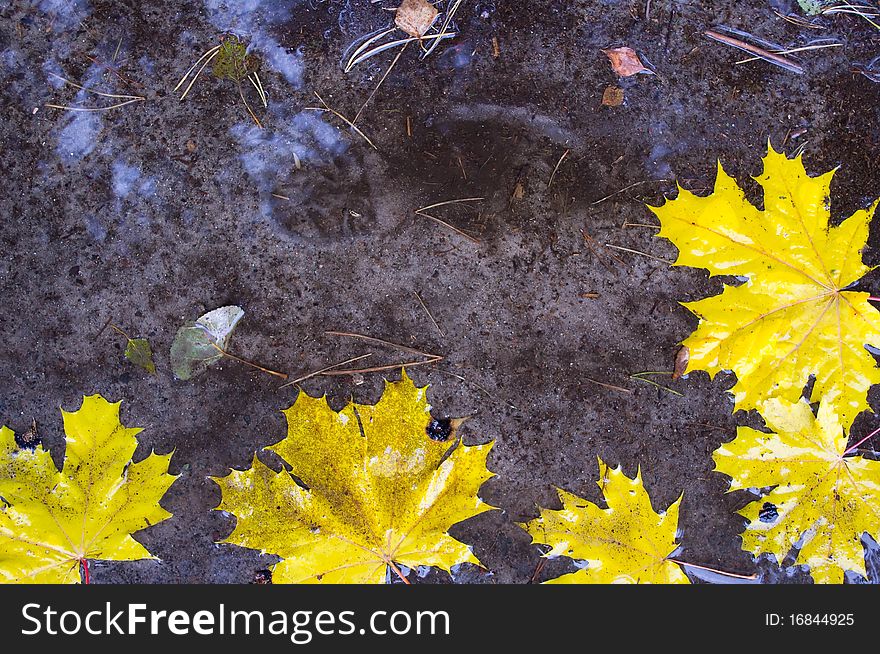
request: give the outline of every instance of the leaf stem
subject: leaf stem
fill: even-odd
[[[232,354],[222,348],[215,343],[210,344],[223,355],[242,363],[285,380],[289,377],[287,374],[269,369],[247,360],[243,359]]]
[[[873,296],[869,296],[868,301],[880,302],[880,297]]]
[[[81,566],[82,572],[82,578],[83,584],[90,585],[90,572],[88,563],[87,559],[84,558],[79,561]]]
[[[132,340],[130,336],[124,331],[120,328],[111,322],[107,324],[115,331],[124,337],[129,341],[131,341]]]
[[[251,108],[244,96],[240,81],[237,81],[237,86],[240,97],[248,113],[259,129],[263,129],[263,127],[256,115]]]
[[[389,560],[388,563],[389,567],[393,570],[402,581],[405,585],[411,585],[411,582],[405,577],[397,566],[393,562]]]

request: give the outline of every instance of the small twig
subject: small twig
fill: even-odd
[[[473,197],[471,198],[465,198],[449,200],[436,203],[416,209],[414,213],[434,221],[442,225],[455,232],[479,246],[481,243],[477,238],[441,219],[427,213],[425,211],[443,206],[471,202],[481,201],[485,198],[479,197]]]
[[[690,567],[718,574],[724,576],[746,580],[753,580],[758,578],[757,574],[745,575],[727,572],[712,568],[695,564],[689,563],[669,557],[664,560],[687,567]]]
[[[791,72],[802,74],[805,72],[801,66],[786,58],[760,47],[721,33],[711,30],[705,30],[704,35],[720,43],[734,47],[750,53]]]
[[[870,6],[858,6],[847,3],[837,5],[823,9],[821,13],[830,15],[837,13],[844,13],[858,15],[864,19],[877,29],[880,30],[880,24],[875,22],[870,18],[880,16],[880,13],[868,13],[864,10],[875,11],[875,8]]]
[[[326,372],[340,367],[347,364],[370,357],[373,353],[369,353],[351,358],[346,360],[326,367],[308,374],[286,383],[279,387],[279,389],[294,385],[316,376],[321,375]]]
[[[422,299],[418,292],[414,290],[413,292],[416,298],[426,313],[441,336],[446,337],[439,325]]]
[[[605,253],[602,252],[597,245],[595,239],[587,233],[585,229],[582,229],[582,235],[586,244],[604,267],[611,273],[617,272],[605,261]],[[625,266],[626,264],[622,259],[612,254],[607,254],[611,259],[620,264]]]
[[[411,362],[397,363],[361,369],[329,370],[322,373],[326,376],[360,374],[429,364],[444,360],[443,356],[425,352],[403,345],[382,339],[352,332],[324,331],[325,335],[339,336],[353,338],[411,353],[425,358],[424,360]]]
[[[548,560],[546,557],[542,557],[537,564],[534,572],[529,581],[530,584],[534,584],[538,578],[538,577],[545,566]]]
[[[241,358],[232,354],[220,347],[215,342],[210,344],[223,355],[242,363],[267,373],[281,378],[286,380],[289,376],[287,374],[268,369],[250,361]]]

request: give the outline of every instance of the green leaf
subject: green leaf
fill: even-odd
[[[188,322],[179,329],[172,344],[170,355],[173,372],[177,379],[187,380],[202,373],[210,366],[222,358],[233,330],[244,315],[244,311],[240,307],[232,305],[209,311],[194,322]]]
[[[821,13],[824,7],[830,4],[829,0],[798,0],[798,3],[806,15],[817,15]]]
[[[130,362],[142,368],[152,375],[157,371],[152,357],[152,351],[148,341],[142,338],[128,339],[124,355]]]

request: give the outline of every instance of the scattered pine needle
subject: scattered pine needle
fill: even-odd
[[[632,379],[643,382],[664,390],[672,394],[681,397],[685,396],[679,392],[646,378],[646,376],[653,375],[659,375],[670,376],[673,374],[669,372],[653,371],[646,371],[630,375],[630,379]]]
[[[326,111],[331,113],[336,116],[344,122],[368,143],[372,147],[378,151],[377,146],[351,121],[343,115],[330,107],[321,97],[315,90],[314,94],[324,107],[305,107],[306,110]]]
[[[75,82],[53,73],[48,73],[53,77],[73,87],[92,94],[102,97],[125,100],[105,107],[92,108],[46,103],[44,107],[70,111],[97,112],[112,110],[132,103],[145,101],[146,97],[123,94],[115,94],[102,92],[86,87]]]
[[[339,376],[359,374],[363,374],[393,370],[431,364],[444,360],[442,356],[435,356],[430,358],[422,360],[389,364],[368,368],[337,370],[333,370],[322,373],[327,376]]]
[[[187,95],[204,69],[220,51],[221,45],[216,45],[208,50],[199,57],[193,65],[183,76],[173,90],[176,93],[189,77],[195,68],[204,60],[202,65],[192,78],[181,96],[180,100],[184,100]]]
[[[415,210],[416,213],[420,213],[432,209],[448,205],[470,202],[482,201],[486,198],[480,197],[472,197],[470,198],[465,198],[449,200],[422,207]]]
[[[479,246],[481,243],[477,238],[434,216],[421,212],[415,212],[419,215],[434,221],[444,226]]]
[[[418,292],[414,290],[413,292],[415,296],[419,303],[422,307],[441,336],[445,336],[442,330],[421,297]]]
[[[594,384],[607,388],[630,394],[633,392],[632,390],[627,388],[603,382],[598,381],[588,377],[584,377],[585,380]]]
[[[239,357],[230,353],[219,346],[215,343],[211,343],[211,346],[218,350],[222,355],[259,370],[286,380],[289,376],[287,374],[269,369],[252,362]]]
[[[547,185],[548,190],[552,184],[557,173],[561,165],[566,158],[570,153],[570,149],[567,149],[562,155],[558,161],[551,175]]]
[[[447,9],[445,13],[442,25],[437,36],[446,34],[454,16],[462,3],[462,0],[449,0],[453,3],[450,7],[447,3]],[[440,39],[436,38],[427,49],[425,49],[420,59],[424,59],[432,53],[440,43]]]
[[[482,201],[484,197],[472,197],[470,198],[465,198],[449,200],[440,202],[416,209],[414,213],[434,221],[444,226],[474,243],[480,246],[481,242],[477,238],[441,219],[427,213],[428,210],[450,205],[472,202]]]
[[[394,67],[410,43],[406,42],[402,47],[382,76],[377,84],[360,108],[352,121],[352,125],[357,122],[363,111],[373,98],[378,90],[385,80],[388,75]]]
[[[326,367],[308,374],[286,383],[279,387],[279,389],[294,385],[316,376],[321,375],[329,371],[354,362],[360,360],[370,357],[373,353],[369,353],[351,358],[346,360]]]
[[[633,249],[606,243],[605,247],[640,255],[649,258],[666,263],[672,266],[674,262],[658,257],[654,255]]]
[[[590,206],[595,206],[604,202],[607,200],[638,186],[652,182],[667,182],[671,180],[661,179],[663,180],[643,180],[629,185],[596,201],[592,202]]]
[[[492,393],[481,385],[453,372],[439,368],[437,368],[436,371],[453,377],[480,390],[490,398],[494,400],[499,401],[513,409],[519,411],[519,408],[508,401]]]
[[[137,102],[145,100],[143,99],[134,99],[108,106],[99,108],[90,108],[61,105],[47,103],[43,106],[50,108],[69,111],[96,112],[107,111],[125,106]]]
[[[335,369],[322,372],[323,375],[332,376],[362,374],[432,364],[443,360],[444,356],[425,352],[417,349],[382,339],[357,333],[336,331],[325,331],[324,334],[358,339],[375,344],[393,348],[423,357],[423,360],[389,364],[373,367],[357,369]]]
[[[842,47],[843,43],[833,43],[829,44],[825,44],[808,46],[773,52],[773,54],[781,55],[807,51],[838,47]],[[763,57],[755,56],[734,62],[738,65],[760,60]]]

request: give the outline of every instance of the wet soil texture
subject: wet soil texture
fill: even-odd
[[[773,582],[810,582],[804,569],[741,552],[743,493],[725,495],[728,479],[714,472],[711,453],[742,424],[761,425],[756,415],[731,415],[730,376],[651,377],[677,394],[630,377],[637,372],[671,370],[678,346],[697,320],[679,304],[721,291],[704,271],[669,267],[676,250],[656,235],[646,204],[658,204],[679,185],[703,194],[712,184],[718,158],[759,203],[755,182],[768,139],[790,154],[803,146],[807,168],[815,174],[840,166],[833,185],[833,213],[838,219],[868,204],[880,192],[880,84],[870,62],[880,54],[880,31],[855,15],[814,18],[815,30],[786,21],[779,14],[802,16],[795,1],[463,1],[454,18],[455,35],[422,59],[419,43],[408,46],[358,119],[359,134],[322,107],[318,97],[348,119],[356,115],[400,50],[387,50],[345,71],[351,43],[393,23],[392,2],[347,1],[131,2],[13,0],[0,7],[0,95],[3,105],[0,164],[0,421],[21,433],[35,423],[59,463],[64,448],[59,406],[73,411],[86,393],[123,401],[123,421],[144,428],[137,456],[174,450],[171,471],[181,475],[162,502],[174,517],[137,535],[161,561],[93,564],[94,582],[247,582],[276,559],[217,542],[230,533],[235,518],[213,511],[221,496],[211,477],[249,466],[253,453],[286,433],[281,411],[294,401],[298,389],[231,360],[188,382],[173,380],[167,354],[178,326],[216,307],[235,303],[247,312],[233,339],[235,354],[296,377],[371,350],[371,364],[407,361],[407,354],[325,334],[326,330],[358,332],[445,356],[441,363],[410,369],[415,382],[427,385],[436,416],[471,416],[460,429],[466,443],[497,441],[488,465],[498,476],[483,487],[482,497],[504,511],[486,513],[453,529],[487,567],[463,566],[452,575],[429,570],[412,571],[413,581],[492,583],[541,581],[573,568],[564,558],[540,567],[540,552],[514,523],[537,516],[536,505],[558,507],[554,486],[600,503],[597,456],[633,476],[639,467],[658,510],[683,494],[680,559]],[[233,83],[204,72],[183,101],[171,89],[201,54],[233,33],[257,56],[268,108],[248,83],[242,89],[264,129],[250,118]],[[703,36],[707,29],[737,30],[788,48],[832,42],[841,46],[796,53],[803,75],[773,65]],[[333,407],[379,399],[383,373],[311,378],[301,385],[311,395],[327,393]],[[151,341],[159,371],[149,374],[123,360],[124,341],[107,322]],[[655,73],[618,79],[602,50],[629,45]],[[78,91],[61,77],[103,92],[146,99],[103,112],[73,112],[44,105],[107,106],[120,100]],[[482,199],[427,212],[444,223],[413,213],[419,207],[460,198]],[[609,85],[623,90],[621,106],[602,105]],[[880,264],[876,225],[864,258]],[[876,419],[865,413],[852,428],[857,435],[873,429]],[[878,581],[878,556],[871,550],[868,581]],[[879,277],[872,273],[862,287],[877,290]]]

